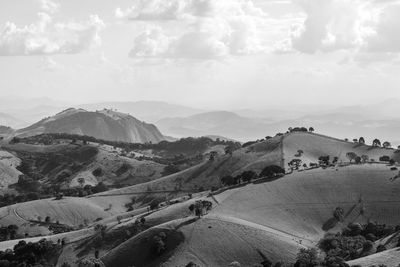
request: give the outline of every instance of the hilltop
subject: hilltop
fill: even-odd
[[[104,110],[92,112],[81,109],[70,108],[50,117],[44,119],[28,127],[16,131],[16,136],[23,137],[32,136],[44,133],[65,133],[92,136],[99,139],[137,143],[151,142],[156,143],[165,139],[155,125],[143,122],[129,115],[111,110]]]

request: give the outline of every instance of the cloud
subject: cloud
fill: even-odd
[[[117,9],[116,16],[120,18],[126,18],[130,20],[151,20],[155,25],[148,28],[137,36],[134,41],[134,45],[129,54],[133,57],[156,57],[208,59],[225,57],[232,55],[243,55],[261,52],[265,50],[260,35],[260,27],[267,21],[268,17],[261,9],[254,6],[253,1],[239,0],[152,0],[148,1],[137,1],[133,7],[125,10]],[[179,24],[183,29],[179,32],[170,31],[167,27],[163,27],[167,20]]]
[[[265,13],[259,8],[255,7],[252,1],[248,0],[136,0],[134,5],[126,10],[122,10],[121,8],[117,8],[115,12],[116,17],[121,18],[127,18],[133,20],[173,20],[193,18],[204,17],[229,16],[247,15],[256,16],[261,16]]]
[[[292,49],[305,53],[312,54],[319,51],[324,52],[330,52],[340,50],[352,50],[356,53],[394,53],[400,52],[400,15],[400,2],[393,0],[380,1],[372,0],[367,0],[363,1],[357,0],[296,0],[295,2],[304,10],[306,17],[303,23],[295,25],[292,28],[290,41],[287,45]],[[383,58],[373,56],[370,58]]]
[[[370,34],[365,40],[366,44],[366,49],[368,52],[389,53],[396,53],[400,52],[400,5],[397,1],[395,4],[387,5],[380,13],[379,18],[379,22],[375,26],[372,34]]]
[[[60,23],[54,22],[51,16],[45,13],[38,13],[38,21],[32,24],[20,28],[11,22],[6,22],[4,30],[0,34],[0,56],[34,55],[39,54],[72,54],[81,52],[100,43],[99,31],[104,27],[103,21],[96,15],[91,15],[88,21],[80,23],[74,22]]]
[[[44,12],[51,13],[56,13],[58,10],[60,6],[61,5],[57,2],[50,0],[37,0],[38,4],[39,2],[40,7]]]
[[[294,2],[302,7],[307,16],[303,24],[294,26],[292,32],[291,43],[293,48],[304,53],[314,53],[318,51],[331,51],[343,49],[350,49],[358,45],[360,41],[359,21],[360,17],[360,2],[356,1],[350,2],[346,0],[326,0],[322,1],[316,0],[298,0]]]

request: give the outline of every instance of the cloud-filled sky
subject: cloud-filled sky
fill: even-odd
[[[111,1],[100,0],[1,0],[0,6],[0,93],[4,96],[47,97],[77,103],[107,101],[161,100],[198,107],[219,109],[230,108],[266,108],[271,105],[318,104],[344,105],[377,102],[391,97],[400,98],[400,1],[396,0],[118,0]]]

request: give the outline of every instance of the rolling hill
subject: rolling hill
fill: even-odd
[[[16,132],[17,136],[23,137],[36,135],[44,133],[66,133],[92,136],[96,138],[106,140],[139,143],[151,142],[156,143],[165,139],[156,126],[142,122],[129,115],[109,110],[103,110],[94,112],[90,112],[82,109],[78,109],[70,108],[59,113],[51,117],[42,120],[26,128],[21,129]]]
[[[184,266],[191,261],[201,266],[227,266],[235,260],[245,266],[262,263],[264,256],[273,262],[293,262],[299,249],[314,247],[327,232],[336,232],[351,222],[365,223],[372,220],[394,226],[400,220],[400,181],[394,178],[399,173],[386,164],[378,163],[380,156],[387,155],[399,161],[395,150],[356,144],[317,134],[294,132],[255,143],[226,155],[221,154],[210,160],[206,158],[204,162],[183,171],[145,183],[101,193],[85,198],[68,198],[58,201],[50,199],[23,203],[0,209],[0,223],[17,223],[25,232],[48,234],[45,228],[27,224],[26,220],[47,216],[64,224],[75,226],[84,222],[92,223],[99,216],[107,224],[117,222],[114,216],[121,215],[133,224],[138,216],[145,216],[148,229],[113,247],[101,250],[102,260],[106,266],[161,266]],[[336,165],[328,167],[306,168],[290,171],[284,177],[273,180],[261,180],[218,191],[207,197],[194,195],[192,200],[168,206],[149,214],[140,210],[153,200],[186,196],[190,192],[205,190],[214,186],[220,186],[219,178],[224,175],[237,174],[245,170],[259,171],[272,164],[284,167],[293,159],[300,159],[306,164],[318,162],[319,156],[339,157]],[[189,205],[200,198],[213,202],[213,209],[200,219],[195,219],[188,210]],[[157,256],[152,255],[152,238],[162,232],[166,235],[167,252]],[[376,161],[362,164],[350,164],[346,156],[347,151],[366,156]],[[134,207],[137,215],[126,213],[125,204],[130,202],[133,196],[136,200]],[[333,213],[337,207],[343,208],[345,215],[343,221],[334,220]],[[77,252],[71,251],[68,257],[79,258]],[[294,155],[303,150],[302,156]],[[396,257],[397,253],[391,253],[392,257]],[[369,265],[375,261],[368,260]]]

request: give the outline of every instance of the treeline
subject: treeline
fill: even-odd
[[[236,185],[238,184],[251,182],[253,180],[259,178],[272,178],[281,176],[285,174],[285,170],[282,168],[278,166],[274,165],[271,165],[266,167],[258,174],[255,172],[251,170],[245,171],[240,174],[235,176],[229,175],[220,178],[221,183],[226,186]]]
[[[324,253],[324,258],[322,259],[318,256],[318,252],[315,248],[309,249],[301,249],[297,256],[297,263],[293,266],[309,266],[348,267],[347,261],[356,259],[384,251],[388,249],[386,246],[381,244],[375,246],[374,242],[400,231],[400,225],[392,226],[370,222],[367,224],[351,223],[340,232],[335,234],[331,233],[326,234],[324,238],[322,238],[318,244],[318,246]],[[396,247],[400,247],[400,243],[398,240]]]
[[[146,149],[163,150],[167,150],[172,152],[177,151],[202,151],[210,146],[222,144],[235,146],[241,143],[232,141],[217,139],[215,141],[208,137],[192,138],[194,137],[182,138],[174,142],[166,141],[162,141],[158,143],[132,143],[126,142],[105,140],[96,138],[91,136],[62,133],[47,133],[23,138],[15,137],[11,140],[11,143],[18,143],[20,142],[30,144],[39,144],[48,145],[53,144],[56,140],[63,139],[71,140],[72,144],[77,141],[88,142],[92,142],[107,145],[124,149],[128,151]]]
[[[16,245],[14,246],[13,250],[0,251],[0,267],[10,267],[30,266],[41,267],[46,267],[55,266],[57,260],[62,248],[62,244],[55,244],[45,239],[43,239],[38,242],[34,243],[29,242],[21,241]]]

